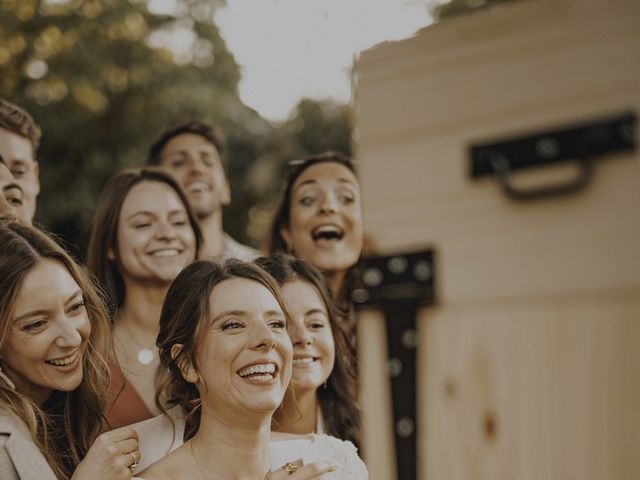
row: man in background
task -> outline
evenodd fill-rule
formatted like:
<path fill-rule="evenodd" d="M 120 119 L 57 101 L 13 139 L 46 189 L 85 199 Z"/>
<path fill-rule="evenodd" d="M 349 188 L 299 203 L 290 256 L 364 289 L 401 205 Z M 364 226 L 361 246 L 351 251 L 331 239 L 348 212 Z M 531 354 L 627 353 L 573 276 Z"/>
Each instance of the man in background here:
<path fill-rule="evenodd" d="M 0 223 L 9 222 L 17 222 L 27 225 L 31 225 L 31 220 L 26 211 L 24 204 L 24 197 L 22 189 L 16 182 L 11 173 L 2 156 L 0 154 Z"/>
<path fill-rule="evenodd" d="M 36 155 L 41 135 L 41 130 L 29 113 L 16 105 L 0 98 L 0 154 L 23 193 L 24 208 L 30 220 L 35 216 L 37 197 L 40 191 L 39 172 L 39 166 L 36 160 Z"/>
<path fill-rule="evenodd" d="M 236 241 L 223 231 L 222 207 L 229 204 L 231 200 L 230 189 L 225 169 L 224 142 L 221 133 L 213 126 L 204 122 L 190 121 L 169 129 L 162 133 L 149 149 L 148 164 L 164 166 L 174 177 L 185 191 L 191 207 L 198 219 L 204 240 L 200 253 L 200 258 L 216 258 L 223 259 L 233 257 L 248 261 L 253 259 L 259 255 L 257 251 Z"/>

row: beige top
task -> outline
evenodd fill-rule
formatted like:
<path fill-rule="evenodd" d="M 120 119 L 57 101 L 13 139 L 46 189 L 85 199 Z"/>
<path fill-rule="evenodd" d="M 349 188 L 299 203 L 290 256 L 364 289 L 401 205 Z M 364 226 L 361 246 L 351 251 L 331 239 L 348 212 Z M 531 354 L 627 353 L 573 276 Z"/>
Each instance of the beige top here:
<path fill-rule="evenodd" d="M 25 425 L 13 415 L 0 409 L 0 479 L 5 480 L 56 480 L 54 473 L 32 438 Z"/>

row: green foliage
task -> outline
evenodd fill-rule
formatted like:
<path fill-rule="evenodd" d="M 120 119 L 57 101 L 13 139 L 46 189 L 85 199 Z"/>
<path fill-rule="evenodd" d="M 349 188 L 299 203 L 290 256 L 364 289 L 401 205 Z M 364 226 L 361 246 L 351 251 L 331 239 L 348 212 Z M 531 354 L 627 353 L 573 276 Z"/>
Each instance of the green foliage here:
<path fill-rule="evenodd" d="M 491 5 L 508 2 L 514 0 L 451 0 L 447 2 L 436 6 L 432 10 L 433 19 L 440 20 L 445 19 L 469 12 L 477 8 L 485 7 Z"/>
<path fill-rule="evenodd" d="M 236 238 L 258 244 L 265 221 L 248 228 L 250 212 L 266 212 L 265 208 L 252 209 L 255 203 L 271 202 L 282 181 L 282 167 L 288 160 L 329 148 L 349 149 L 350 129 L 346 107 L 304 100 L 287 123 L 275 128 L 239 100 L 237 88 L 241 72 L 211 19 L 221 0 L 176 0 L 177 9 L 169 15 L 150 12 L 144 0 L 2 0 L 0 4 L 0 96 L 21 105 L 33 114 L 44 133 L 38 157 L 41 169 L 41 187 L 36 221 L 73 242 L 86 238 L 99 193 L 108 178 L 123 167 L 142 165 L 149 144 L 167 126 L 189 118 L 205 118 L 217 123 L 227 136 L 233 203 L 225 213 L 225 227 Z M 176 32 L 193 41 L 182 57 L 162 46 L 162 37 Z"/>

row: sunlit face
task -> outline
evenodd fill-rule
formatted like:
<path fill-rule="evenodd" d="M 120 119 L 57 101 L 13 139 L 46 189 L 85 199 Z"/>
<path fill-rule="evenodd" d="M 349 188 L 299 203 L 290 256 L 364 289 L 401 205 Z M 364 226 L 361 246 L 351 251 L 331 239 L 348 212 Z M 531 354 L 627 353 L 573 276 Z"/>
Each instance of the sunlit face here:
<path fill-rule="evenodd" d="M 26 274 L 17 294 L 8 337 L 0 349 L 3 370 L 15 384 L 17 389 L 39 403 L 44 402 L 53 390 L 69 392 L 80 386 L 83 376 L 83 360 L 91 330 L 89 318 L 85 308 L 81 289 L 64 265 L 54 260 L 42 259 Z"/>
<path fill-rule="evenodd" d="M 29 218 L 32 219 L 35 213 L 36 209 L 37 196 L 40 190 L 39 173 L 39 166 L 35 159 L 32 144 L 28 139 L 6 129 L 0 128 L 0 154 L 4 159 L 17 183 L 19 184 L 23 191 L 24 197 L 24 208 Z"/>
<path fill-rule="evenodd" d="M 202 136 L 190 133 L 185 133 L 173 137 L 166 145 L 161 154 L 161 165 L 167 168 L 184 190 L 189 200 L 191 208 L 199 218 L 205 218 L 230 202 L 230 190 L 219 153 L 215 146 Z"/>
<path fill-rule="evenodd" d="M 309 282 L 299 279 L 285 283 L 282 288 L 284 299 L 291 317 L 288 330 L 293 346 L 293 370 L 292 383 L 297 393 L 315 391 L 326 382 L 334 366 L 335 354 L 335 347 L 327 309 L 325 304 L 316 288 Z"/>
<path fill-rule="evenodd" d="M 0 162 L 0 188 L 1 192 L 0 199 L 0 221 L 16 222 L 28 225 L 32 224 L 30 218 L 26 211 L 24 204 L 24 197 L 22 189 L 17 183 L 6 165 Z"/>
<path fill-rule="evenodd" d="M 124 200 L 119 217 L 117 237 L 117 257 L 125 283 L 131 282 L 169 285 L 181 270 L 195 259 L 196 251 L 195 235 L 188 218 L 188 213 L 178 194 L 166 183 L 154 181 L 143 181 L 133 187 Z M 112 260 L 116 255 L 110 249 L 109 256 Z"/>
<path fill-rule="evenodd" d="M 292 348 L 291 341 L 287 333 L 285 316 L 278 302 L 267 288 L 255 281 L 242 278 L 234 278 L 222 282 L 214 287 L 210 297 L 210 315 L 209 324 L 197 355 L 200 377 L 194 378 L 204 400 L 211 406 L 211 410 L 230 419 L 227 415 L 246 415 L 252 413 L 272 413 L 281 403 L 291 377 Z"/>
<path fill-rule="evenodd" d="M 325 272 L 344 272 L 357 263 L 362 248 L 363 232 L 359 185 L 353 173 L 345 166 L 335 162 L 323 162 L 308 167 L 294 182 L 291 193 L 289 225 L 282 230 L 283 238 L 293 249 L 297 256 L 307 261 Z"/>

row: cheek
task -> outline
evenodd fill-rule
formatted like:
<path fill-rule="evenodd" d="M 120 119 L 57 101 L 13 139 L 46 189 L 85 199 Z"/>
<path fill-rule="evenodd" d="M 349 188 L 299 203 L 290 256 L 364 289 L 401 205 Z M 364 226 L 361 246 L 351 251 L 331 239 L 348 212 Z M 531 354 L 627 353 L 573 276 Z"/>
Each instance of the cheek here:
<path fill-rule="evenodd" d="M 87 340 L 90 336 L 92 331 L 92 324 L 88 314 L 85 313 L 78 329 L 79 332 L 83 339 Z"/>

